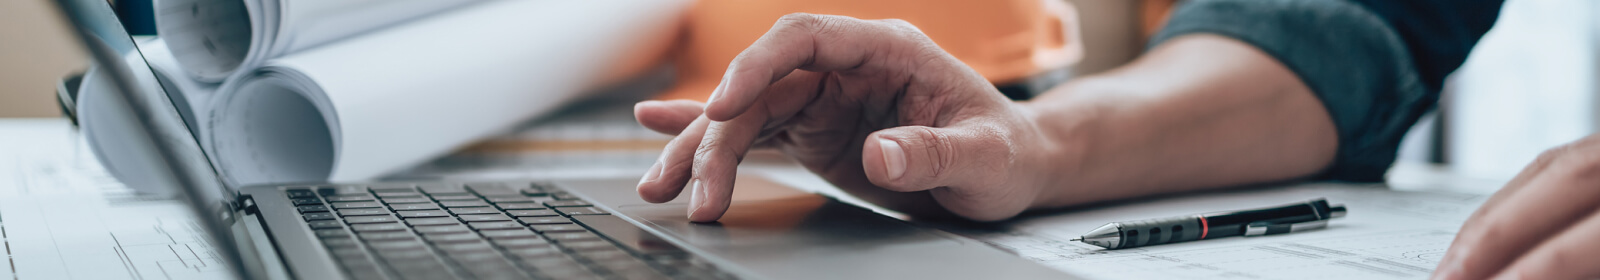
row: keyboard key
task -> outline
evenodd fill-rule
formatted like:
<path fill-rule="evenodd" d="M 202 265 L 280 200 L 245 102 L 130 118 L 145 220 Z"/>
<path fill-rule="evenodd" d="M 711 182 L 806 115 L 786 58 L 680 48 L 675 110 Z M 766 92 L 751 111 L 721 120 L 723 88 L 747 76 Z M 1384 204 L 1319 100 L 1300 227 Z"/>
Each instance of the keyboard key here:
<path fill-rule="evenodd" d="M 434 200 L 438 200 L 438 202 L 451 202 L 451 200 L 478 200 L 477 195 L 461 194 L 456 195 L 434 195 Z"/>
<path fill-rule="evenodd" d="M 318 220 L 326 220 L 337 219 L 332 213 L 324 212 L 314 212 L 312 213 L 307 213 L 303 215 L 305 220 L 309 221 Z"/>
<path fill-rule="evenodd" d="M 530 277 L 525 275 L 507 260 L 501 259 L 492 259 L 479 262 L 472 262 L 461 265 L 465 270 L 475 278 L 482 280 L 500 280 L 527 279 Z"/>
<path fill-rule="evenodd" d="M 562 242 L 586 240 L 595 240 L 600 238 L 596 234 L 587 232 L 565 232 L 561 233 L 546 234 L 547 237 L 558 242 Z"/>
<path fill-rule="evenodd" d="M 383 231 L 379 232 L 361 232 L 356 235 L 369 242 L 373 241 L 394 240 L 411 240 L 416 238 L 411 232 L 397 231 Z"/>
<path fill-rule="evenodd" d="M 313 212 L 328 212 L 329 210 L 327 206 L 323 205 L 308 205 L 306 206 L 299 206 L 295 207 L 302 213 Z"/>
<path fill-rule="evenodd" d="M 462 215 L 458 216 L 462 221 L 471 222 L 496 221 L 510 221 L 511 219 L 505 215 L 499 214 L 479 214 L 475 215 Z"/>
<path fill-rule="evenodd" d="M 529 225 L 532 229 L 541 233 L 566 232 L 582 232 L 588 230 L 581 226 L 574 224 L 546 224 L 544 225 Z"/>
<path fill-rule="evenodd" d="M 511 210 L 506 212 L 512 216 L 519 217 L 530 217 L 553 216 L 559 216 L 559 214 L 552 210 L 546 210 L 543 209 L 539 210 Z"/>
<path fill-rule="evenodd" d="M 389 210 L 382 208 L 358 208 L 354 209 L 342 209 L 338 211 L 339 215 L 346 217 L 359 216 L 382 215 L 389 215 Z"/>
<path fill-rule="evenodd" d="M 288 189 L 284 191 L 287 196 L 292 199 L 303 198 L 313 198 L 317 197 L 315 193 L 311 190 L 307 189 Z"/>
<path fill-rule="evenodd" d="M 466 190 L 461 185 L 452 183 L 431 183 L 427 184 L 419 184 L 418 188 L 423 192 L 431 195 L 450 194 L 467 194 Z"/>
<path fill-rule="evenodd" d="M 417 191 L 413 184 L 405 183 L 385 183 L 383 184 L 370 186 L 368 189 L 375 193 L 406 193 L 408 192 L 413 193 Z"/>
<path fill-rule="evenodd" d="M 571 223 L 571 221 L 565 218 L 558 216 L 551 217 L 526 217 L 518 218 L 518 220 L 524 224 L 530 225 L 539 224 L 558 224 Z"/>
<path fill-rule="evenodd" d="M 570 207 L 589 206 L 593 206 L 589 202 L 581 200 L 557 200 L 555 201 L 547 201 L 543 203 L 547 206 L 552 208 L 556 207 Z"/>
<path fill-rule="evenodd" d="M 356 202 L 371 201 L 375 199 L 369 194 L 351 194 L 348 195 L 324 196 L 325 200 L 329 202 Z"/>
<path fill-rule="evenodd" d="M 471 265 L 476 262 L 493 261 L 503 261 L 507 258 L 491 249 L 486 251 L 452 252 L 446 252 L 445 255 L 456 261 L 463 266 Z M 462 244 L 482 244 L 487 246 L 487 243 L 481 242 L 460 243 Z M 511 270 L 515 270 L 515 268 L 511 268 Z"/>
<path fill-rule="evenodd" d="M 438 206 L 432 203 L 412 203 L 408 204 L 393 204 L 389 206 L 395 210 L 434 210 L 439 209 Z"/>
<path fill-rule="evenodd" d="M 444 225 L 442 226 L 418 226 L 414 228 L 417 232 L 427 234 L 443 233 L 462 232 L 467 232 L 472 231 L 465 226 L 459 225 Z"/>
<path fill-rule="evenodd" d="M 500 204 L 496 204 L 500 209 L 507 210 L 523 210 L 542 209 L 546 208 L 544 206 L 536 203 L 502 203 Z"/>
<path fill-rule="evenodd" d="M 500 213 L 500 211 L 493 208 L 485 207 L 469 207 L 465 208 L 450 208 L 449 211 L 457 215 L 481 214 L 485 214 Z"/>
<path fill-rule="evenodd" d="M 533 269 L 535 273 L 553 279 L 564 279 L 588 276 L 593 277 L 578 262 L 565 257 L 558 256 L 552 257 L 523 259 L 518 262 L 528 267 Z"/>
<path fill-rule="evenodd" d="M 581 198 L 571 194 L 562 192 L 564 193 L 553 193 L 552 192 L 551 197 L 557 200 L 580 200 Z"/>
<path fill-rule="evenodd" d="M 436 217 L 434 218 L 411 218 L 405 219 L 405 222 L 413 226 L 421 226 L 444 225 L 454 225 L 459 223 L 456 218 L 448 217 Z"/>
<path fill-rule="evenodd" d="M 385 199 L 394 198 L 421 198 L 424 194 L 413 192 L 404 192 L 406 193 L 398 192 L 391 193 L 387 192 L 377 193 L 376 194 L 377 197 Z"/>
<path fill-rule="evenodd" d="M 401 239 L 399 240 L 375 241 L 368 243 L 368 246 L 374 250 L 382 251 L 405 250 L 424 249 L 427 245 L 414 239 Z"/>
<path fill-rule="evenodd" d="M 377 251 L 378 255 L 386 260 L 393 262 L 407 262 L 411 265 L 427 265 L 426 261 L 434 258 L 433 253 L 427 250 L 392 250 L 388 251 Z M 404 266 L 398 265 L 394 265 L 394 269 L 401 270 Z M 422 264 L 416 263 L 420 261 Z"/>
<path fill-rule="evenodd" d="M 425 235 L 423 239 L 436 243 L 451 243 L 466 242 L 479 241 L 483 239 L 479 235 L 472 233 L 454 233 L 452 234 L 439 234 Z"/>
<path fill-rule="evenodd" d="M 426 198 L 420 197 L 390 197 L 386 198 L 382 198 L 383 203 L 393 204 L 416 203 L 427 203 L 432 201 Z"/>
<path fill-rule="evenodd" d="M 404 225 L 399 223 L 390 222 L 388 223 L 362 224 L 357 224 L 350 226 L 354 231 L 361 232 L 395 231 L 402 231 L 408 228 Z"/>
<path fill-rule="evenodd" d="M 507 229 L 503 230 L 488 230 L 480 231 L 479 233 L 486 237 L 493 239 L 507 239 L 530 238 L 538 238 L 538 235 L 533 232 L 526 229 Z"/>
<path fill-rule="evenodd" d="M 383 204 L 376 202 L 337 202 L 332 204 L 333 208 L 338 209 L 363 208 L 374 208 L 383 207 Z"/>
<path fill-rule="evenodd" d="M 533 259 L 545 257 L 560 256 L 564 255 L 566 253 L 556 247 L 550 246 L 528 246 L 530 247 L 508 248 L 506 251 L 523 259 Z"/>
<path fill-rule="evenodd" d="M 413 210 L 411 211 L 397 211 L 396 213 L 400 216 L 404 218 L 413 218 L 436 217 L 446 217 L 450 215 L 442 210 Z"/>
<path fill-rule="evenodd" d="M 489 205 L 481 200 L 475 199 L 471 201 L 440 201 L 440 205 L 448 208 L 469 207 L 484 207 Z"/>
<path fill-rule="evenodd" d="M 615 261 L 621 259 L 633 259 L 633 257 L 623 250 L 617 249 L 612 249 L 608 250 L 596 250 L 576 251 L 576 256 L 595 262 L 602 262 Z"/>
<path fill-rule="evenodd" d="M 291 199 L 292 203 L 297 206 L 308 205 L 318 205 L 322 204 L 322 200 L 314 197 L 310 198 L 301 198 Z"/>
<path fill-rule="evenodd" d="M 320 220 L 316 221 L 308 222 L 308 225 L 313 229 L 339 229 L 343 228 L 343 223 L 336 220 Z"/>
<path fill-rule="evenodd" d="M 362 249 L 355 247 L 345 247 L 341 248 L 333 248 L 329 250 L 330 254 L 343 261 L 364 261 L 367 257 L 367 253 Z"/>
<path fill-rule="evenodd" d="M 347 237 L 345 238 L 332 238 L 322 239 L 322 243 L 327 247 L 332 248 L 347 248 L 358 247 L 359 242 L 353 239 Z"/>
<path fill-rule="evenodd" d="M 498 239 L 490 241 L 499 246 L 509 248 L 519 248 L 541 246 L 547 245 L 550 243 L 542 239 Z"/>
<path fill-rule="evenodd" d="M 579 241 L 565 242 L 561 243 L 561 247 L 565 247 L 574 251 L 609 250 L 616 250 L 618 247 L 610 242 L 602 240 L 589 240 L 587 241 Z"/>
<path fill-rule="evenodd" d="M 338 238 L 342 237 L 347 238 L 350 236 L 350 233 L 343 229 L 326 229 L 322 230 L 314 230 L 314 234 L 320 238 L 326 239 L 329 238 Z"/>
<path fill-rule="evenodd" d="M 534 203 L 535 201 L 530 198 L 519 196 L 497 196 L 493 197 L 485 197 L 490 202 L 498 204 L 501 203 Z"/>
<path fill-rule="evenodd" d="M 349 185 L 341 185 L 339 186 L 324 186 L 316 188 L 316 192 L 325 197 L 330 196 L 353 194 L 364 194 L 368 193 L 365 186 Z"/>
<path fill-rule="evenodd" d="M 434 246 L 448 254 L 455 254 L 479 252 L 492 252 L 494 249 L 486 242 L 460 242 L 458 243 L 438 244 Z"/>
<path fill-rule="evenodd" d="M 606 215 L 610 213 L 595 207 L 558 207 L 553 209 L 568 216 L 576 215 Z"/>
<path fill-rule="evenodd" d="M 386 215 L 382 215 L 380 216 L 364 216 L 348 217 L 345 219 L 347 223 L 354 224 L 381 223 L 385 223 L 396 222 L 400 220 L 394 216 Z"/>
<path fill-rule="evenodd" d="M 468 224 L 469 226 L 477 230 L 499 229 L 522 228 L 521 224 L 514 222 L 473 222 Z"/>

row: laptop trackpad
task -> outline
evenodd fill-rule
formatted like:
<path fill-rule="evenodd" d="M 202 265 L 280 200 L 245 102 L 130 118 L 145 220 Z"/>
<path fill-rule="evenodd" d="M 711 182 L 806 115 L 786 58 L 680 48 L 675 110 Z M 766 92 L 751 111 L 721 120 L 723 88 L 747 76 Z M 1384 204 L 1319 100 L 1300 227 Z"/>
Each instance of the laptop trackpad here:
<path fill-rule="evenodd" d="M 654 205 L 640 204 L 617 207 L 619 211 L 692 246 L 744 266 L 756 267 L 758 271 L 787 270 L 792 273 L 813 274 L 829 270 L 816 270 L 814 265 L 855 267 L 865 263 L 884 262 L 888 257 L 890 262 L 927 257 L 927 253 L 940 252 L 939 248 L 960 247 L 963 242 L 854 206 L 815 194 L 807 194 L 764 200 L 736 200 L 725 215 L 716 223 L 691 223 L 686 218 L 686 204 L 678 203 Z"/>
<path fill-rule="evenodd" d="M 734 201 L 725 215 L 716 223 L 691 223 L 686 219 L 686 204 L 628 205 L 618 209 L 627 215 L 641 219 L 664 231 L 701 248 L 716 248 L 737 249 L 741 247 L 758 247 L 762 250 L 785 249 L 803 250 L 830 247 L 850 248 L 911 242 L 925 242 L 947 240 L 943 237 L 879 214 L 818 195 L 805 195 L 796 197 L 754 201 Z"/>

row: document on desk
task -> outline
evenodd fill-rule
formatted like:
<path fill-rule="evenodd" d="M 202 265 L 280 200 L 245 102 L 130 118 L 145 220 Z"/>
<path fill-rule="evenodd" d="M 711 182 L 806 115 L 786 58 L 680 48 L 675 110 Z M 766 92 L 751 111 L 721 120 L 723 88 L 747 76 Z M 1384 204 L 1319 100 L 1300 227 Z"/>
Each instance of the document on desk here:
<path fill-rule="evenodd" d="M 1311 184 L 1284 188 L 1246 190 L 1165 198 L 1094 208 L 1033 215 L 991 228 L 951 227 L 946 230 L 987 242 L 1012 251 L 1025 258 L 1074 274 L 1093 279 L 1416 279 L 1428 277 L 1467 217 L 1486 199 L 1488 195 L 1394 191 L 1380 185 Z M 1346 217 L 1333 220 L 1327 229 L 1289 234 L 1254 237 L 1235 237 L 1116 250 L 1109 250 L 1068 240 L 1106 223 L 1272 206 L 1320 197 L 1327 198 L 1330 203 L 1345 204 L 1350 211 Z"/>
<path fill-rule="evenodd" d="M 205 240 L 203 234 L 184 205 L 175 200 L 138 194 L 113 179 L 95 159 L 79 136 L 65 120 L 2 120 L 0 124 L 0 146 L 16 149 L 0 149 L 0 244 L 5 250 L 0 252 L 0 279 L 228 279 L 231 275 Z"/>

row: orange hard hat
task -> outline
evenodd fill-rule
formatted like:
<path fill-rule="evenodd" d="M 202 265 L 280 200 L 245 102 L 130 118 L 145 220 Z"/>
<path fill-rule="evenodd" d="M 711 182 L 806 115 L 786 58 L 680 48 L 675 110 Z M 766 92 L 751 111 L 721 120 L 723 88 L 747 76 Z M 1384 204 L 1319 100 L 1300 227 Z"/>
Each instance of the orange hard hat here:
<path fill-rule="evenodd" d="M 677 84 L 657 99 L 690 99 L 705 100 L 717 85 L 731 60 L 767 31 L 781 16 L 796 12 L 843 15 L 864 19 L 902 19 L 918 27 L 943 49 L 973 68 L 993 83 L 1001 84 L 1017 81 L 1042 71 L 1065 67 L 1081 59 L 1083 52 L 1077 30 L 1076 10 L 1063 0 L 771 0 L 700 0 L 687 14 L 681 35 L 671 58 L 678 76 Z"/>

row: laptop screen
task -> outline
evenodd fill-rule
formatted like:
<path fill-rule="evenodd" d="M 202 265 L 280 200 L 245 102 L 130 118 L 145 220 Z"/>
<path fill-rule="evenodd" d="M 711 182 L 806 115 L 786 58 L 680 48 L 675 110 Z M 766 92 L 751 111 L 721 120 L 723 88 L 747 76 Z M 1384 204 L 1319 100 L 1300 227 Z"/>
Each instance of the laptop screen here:
<path fill-rule="evenodd" d="M 94 62 L 93 71 L 104 75 L 86 75 L 103 78 L 85 79 L 84 83 L 111 90 L 80 93 L 79 102 L 92 101 L 107 105 L 94 108 L 101 117 L 93 119 L 110 132 L 120 136 L 122 150 L 148 156 L 137 157 L 155 173 L 149 175 L 185 194 L 186 203 L 194 210 L 211 237 L 214 246 L 237 268 L 240 258 L 229 229 L 233 221 L 233 192 L 224 186 L 191 130 L 193 118 L 185 116 L 173 102 L 176 98 L 158 82 L 152 70 L 105 0 L 56 0 L 80 41 Z"/>

